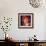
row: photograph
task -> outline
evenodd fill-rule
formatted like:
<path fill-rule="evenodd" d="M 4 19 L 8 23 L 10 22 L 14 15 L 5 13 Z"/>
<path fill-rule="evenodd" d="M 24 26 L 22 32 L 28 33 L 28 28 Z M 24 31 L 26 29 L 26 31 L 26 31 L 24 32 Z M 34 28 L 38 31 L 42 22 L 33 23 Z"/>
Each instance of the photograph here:
<path fill-rule="evenodd" d="M 32 28 L 33 26 L 33 13 L 18 13 L 18 27 L 21 28 Z"/>

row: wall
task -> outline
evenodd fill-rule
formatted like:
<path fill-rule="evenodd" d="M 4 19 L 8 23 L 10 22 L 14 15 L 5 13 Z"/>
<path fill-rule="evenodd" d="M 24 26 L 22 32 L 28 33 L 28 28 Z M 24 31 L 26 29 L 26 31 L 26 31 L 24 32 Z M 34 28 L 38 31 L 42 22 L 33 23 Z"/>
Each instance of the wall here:
<path fill-rule="evenodd" d="M 10 29 L 11 30 L 6 33 L 10 34 L 8 35 L 14 39 L 19 40 L 28 40 L 30 36 L 31 38 L 35 33 L 37 37 L 37 39 L 42 40 L 46 40 L 45 37 L 45 33 L 46 35 L 45 30 L 45 23 L 44 19 L 45 21 L 45 16 L 43 15 L 46 15 L 46 6 L 44 4 L 43 7 L 35 8 L 31 7 L 31 5 L 30 5 L 28 0 L 0 0 L 0 18 L 1 20 L 4 16 L 8 17 L 12 17 L 13 19 L 12 25 Z M 34 28 L 32 29 L 19 29 L 18 26 L 18 13 L 34 13 Z M 0 36 L 1 34 L 0 39 L 4 39 L 3 35 L 4 35 L 3 31 L 1 29 L 0 32 Z M 2 17 L 2 18 L 1 19 L 1 17 Z"/>

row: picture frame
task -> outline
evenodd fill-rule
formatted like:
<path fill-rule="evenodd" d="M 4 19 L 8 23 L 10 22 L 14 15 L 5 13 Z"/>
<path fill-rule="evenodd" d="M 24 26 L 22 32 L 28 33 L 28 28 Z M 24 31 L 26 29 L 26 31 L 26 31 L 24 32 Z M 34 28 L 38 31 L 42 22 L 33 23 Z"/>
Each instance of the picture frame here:
<path fill-rule="evenodd" d="M 34 27 L 33 22 L 34 24 L 34 19 L 33 15 L 35 14 L 32 13 L 18 13 L 18 28 L 28 28 L 26 29 L 30 28 L 30 29 Z"/>

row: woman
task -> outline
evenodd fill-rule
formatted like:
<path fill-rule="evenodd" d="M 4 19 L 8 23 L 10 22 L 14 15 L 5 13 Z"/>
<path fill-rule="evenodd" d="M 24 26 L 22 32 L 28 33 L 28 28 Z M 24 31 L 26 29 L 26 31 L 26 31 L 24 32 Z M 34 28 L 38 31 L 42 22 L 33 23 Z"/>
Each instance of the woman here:
<path fill-rule="evenodd" d="M 30 26 L 30 16 L 22 16 L 22 25 L 25 26 Z"/>

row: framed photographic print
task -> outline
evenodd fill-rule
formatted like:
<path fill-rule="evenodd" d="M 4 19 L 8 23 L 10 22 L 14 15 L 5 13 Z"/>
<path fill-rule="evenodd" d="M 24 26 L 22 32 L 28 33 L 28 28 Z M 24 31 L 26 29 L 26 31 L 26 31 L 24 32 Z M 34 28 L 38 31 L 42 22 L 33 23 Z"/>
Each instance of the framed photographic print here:
<path fill-rule="evenodd" d="M 33 28 L 33 13 L 18 13 L 18 27 L 21 28 Z"/>

